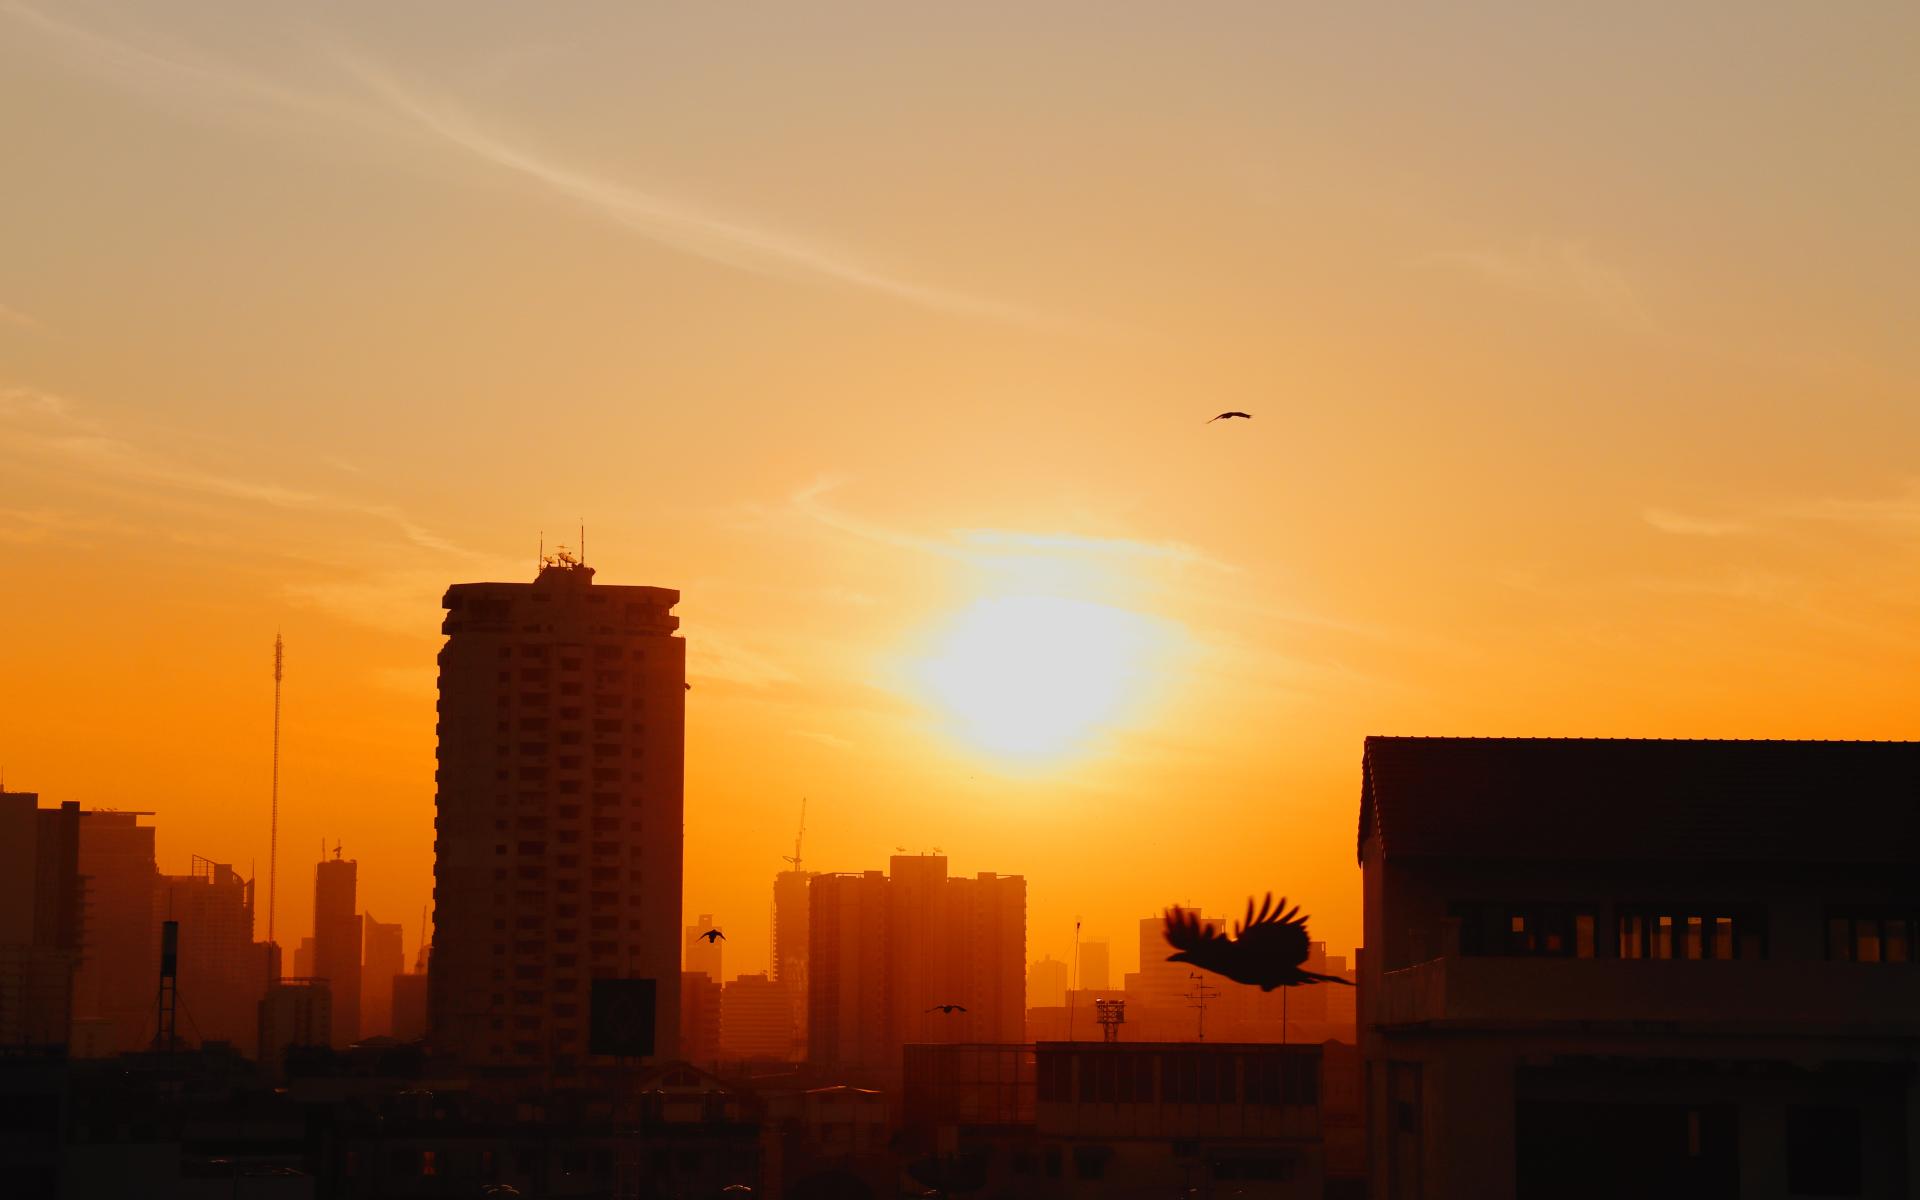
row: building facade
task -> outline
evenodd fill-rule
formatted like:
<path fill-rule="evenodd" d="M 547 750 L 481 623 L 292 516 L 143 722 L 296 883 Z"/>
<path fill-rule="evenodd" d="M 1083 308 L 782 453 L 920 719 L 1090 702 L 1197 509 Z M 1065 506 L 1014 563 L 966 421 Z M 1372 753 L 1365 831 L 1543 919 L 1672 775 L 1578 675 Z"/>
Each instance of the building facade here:
<path fill-rule="evenodd" d="M 703 973 L 716 983 L 723 983 L 724 935 L 719 933 L 712 914 L 700 914 L 696 923 L 684 928 L 683 970 L 690 972 Z"/>
<path fill-rule="evenodd" d="M 317 863 L 315 892 L 314 977 L 328 980 L 331 999 L 331 1043 L 336 1049 L 348 1046 L 360 1039 L 360 1007 L 362 984 L 362 920 L 357 908 L 357 861 L 341 859 L 337 846 L 334 858 Z"/>
<path fill-rule="evenodd" d="M 394 1006 L 395 979 L 405 974 L 402 924 L 378 922 L 369 914 L 363 914 L 362 1000 L 360 1017 L 362 1037 L 395 1036 Z"/>
<path fill-rule="evenodd" d="M 724 985 L 721 994 L 720 1031 L 720 1052 L 725 1059 L 737 1061 L 789 1061 L 799 1057 L 798 1028 L 794 989 L 785 981 L 772 979 L 763 973 L 740 976 Z"/>
<path fill-rule="evenodd" d="M 1920 1177 L 1920 803 L 1920 743 L 1374 738 L 1365 743 L 1359 835 L 1366 917 L 1359 1000 L 1366 1077 L 1369 1177 L 1376 1198 L 1488 1198 L 1915 1196 Z"/>
<path fill-rule="evenodd" d="M 82 810 L 79 828 L 79 870 L 84 883 L 81 956 L 75 979 L 73 1048 L 80 1057 L 105 1056 L 146 1049 L 154 1037 L 155 1013 L 154 994 L 158 981 L 161 918 L 156 915 L 156 889 L 159 881 L 154 854 L 154 827 L 140 823 L 148 813 Z"/>
<path fill-rule="evenodd" d="M 888 874 L 822 875 L 813 879 L 810 930 L 809 1058 L 813 1061 L 899 1073 L 901 1048 L 908 1043 L 1019 1042 L 1025 1030 L 1025 878 L 984 872 L 974 877 L 949 877 L 943 855 L 892 856 Z"/>
<path fill-rule="evenodd" d="M 669 589 L 594 584 L 593 570 L 565 553 L 546 559 L 533 583 L 456 584 L 444 595 L 446 643 L 440 654 L 434 945 L 429 967 L 432 1040 L 436 1048 L 477 1064 L 530 1067 L 577 1062 L 587 1055 L 590 981 L 599 978 L 646 978 L 656 981 L 655 1047 L 661 1057 L 673 1056 L 679 1040 L 685 651 L 672 610 L 680 595 Z"/>
<path fill-rule="evenodd" d="M 79 828 L 82 815 L 78 805 L 69 801 L 54 809 L 40 809 L 36 793 L 0 792 L 0 1044 L 19 1047 L 64 1047 L 70 1045 L 75 974 L 80 957 L 84 910 L 83 880 L 79 870 Z"/>
<path fill-rule="evenodd" d="M 241 877 L 232 866 L 193 856 L 188 875 L 160 877 L 156 920 L 178 921 L 177 986 L 181 1004 L 191 1018 L 185 1023 L 199 1042 L 225 1042 L 251 1058 L 258 1050 L 258 1006 L 268 986 L 267 945 L 254 941 L 254 882 Z"/>

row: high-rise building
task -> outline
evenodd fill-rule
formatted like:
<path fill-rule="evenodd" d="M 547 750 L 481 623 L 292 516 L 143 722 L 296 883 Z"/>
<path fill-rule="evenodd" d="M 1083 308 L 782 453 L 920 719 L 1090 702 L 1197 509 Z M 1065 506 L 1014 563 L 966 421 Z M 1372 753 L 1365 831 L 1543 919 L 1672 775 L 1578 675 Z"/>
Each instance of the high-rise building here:
<path fill-rule="evenodd" d="M 1050 956 L 1030 964 L 1027 985 L 1027 1007 L 1050 1007 L 1064 1005 L 1068 987 L 1069 965 Z"/>
<path fill-rule="evenodd" d="M 1111 988 L 1110 959 L 1110 945 L 1105 939 L 1083 941 L 1080 946 L 1080 959 L 1078 987 L 1083 990 L 1094 991 L 1103 991 Z"/>
<path fill-rule="evenodd" d="M 546 558 L 534 582 L 457 584 L 446 592 L 440 674 L 434 942 L 428 977 L 434 1046 L 474 1064 L 536 1067 L 577 1062 L 587 1054 L 591 980 L 642 977 L 656 981 L 655 1048 L 662 1058 L 677 1053 L 680 994 L 685 643 L 676 636 L 676 590 L 593 584 L 593 570 L 565 552 Z"/>
<path fill-rule="evenodd" d="M 315 977 L 315 942 L 313 937 L 306 936 L 301 938 L 295 949 L 294 955 L 292 977 L 304 979 Z"/>
<path fill-rule="evenodd" d="M 88 810 L 81 812 L 79 827 L 79 870 L 84 882 L 81 957 L 75 980 L 73 1047 L 79 1056 L 105 1056 L 146 1049 L 154 1035 L 160 940 L 160 918 L 155 915 L 157 875 L 153 826 L 140 824 L 146 813 Z"/>
<path fill-rule="evenodd" d="M 720 1057 L 723 986 L 703 971 L 686 971 L 681 974 L 680 1001 L 680 1057 L 697 1065 L 712 1066 Z"/>
<path fill-rule="evenodd" d="M 1165 940 L 1165 921 L 1163 917 L 1147 917 L 1139 921 L 1140 971 L 1125 975 L 1125 990 L 1131 1004 L 1140 1009 L 1184 1010 L 1192 1004 L 1187 995 L 1195 991 L 1197 982 L 1217 989 L 1220 979 L 1206 975 L 1198 982 L 1193 977 L 1198 973 L 1186 963 L 1166 961 L 1172 949 Z M 1228 923 L 1225 918 L 1202 916 L 1197 909 L 1188 909 L 1174 906 L 1174 913 L 1191 913 L 1204 929 L 1225 933 Z"/>
<path fill-rule="evenodd" d="M 391 990 L 392 1036 L 400 1042 L 415 1042 L 425 1037 L 428 1031 L 427 994 L 428 976 L 424 973 L 411 973 L 394 976 Z"/>
<path fill-rule="evenodd" d="M 721 936 L 708 936 L 717 929 L 712 914 L 700 914 L 697 924 L 687 926 L 684 931 L 684 971 L 704 973 L 717 984 L 722 981 L 723 946 Z"/>
<path fill-rule="evenodd" d="M 266 944 L 254 942 L 254 883 L 241 877 L 229 864 L 216 863 L 195 855 L 188 875 L 159 877 L 155 921 L 178 922 L 177 985 L 180 1004 L 190 1019 L 180 1024 L 200 1041 L 225 1041 L 249 1057 L 257 1052 L 259 1003 L 268 984 Z M 152 986 L 141 989 L 152 1025 Z"/>
<path fill-rule="evenodd" d="M 809 954 L 809 885 L 816 872 L 795 869 L 781 872 L 776 877 L 774 887 L 774 958 L 771 975 L 774 980 L 788 984 L 796 1005 L 797 1035 L 804 1046 L 806 1035 Z"/>
<path fill-rule="evenodd" d="M 328 980 L 331 999 L 330 1044 L 341 1049 L 360 1039 L 360 1000 L 362 973 L 361 918 L 357 908 L 357 861 L 340 859 L 337 846 L 334 859 L 319 862 L 316 873 L 314 977 Z"/>
<path fill-rule="evenodd" d="M 1023 1035 L 1025 1004 L 1025 880 L 1018 876 L 948 877 L 946 859 L 938 855 L 893 856 L 889 874 L 821 875 L 812 882 L 809 1056 L 813 1061 L 899 1071 L 900 1047 L 911 1042 L 1019 1042 Z"/>
<path fill-rule="evenodd" d="M 394 1036 L 394 979 L 404 973 L 403 930 L 401 923 L 382 923 L 365 913 L 363 921 L 362 1001 L 360 1015 L 361 1037 Z"/>
<path fill-rule="evenodd" d="M 297 1047 L 322 1047 L 330 1044 L 331 998 L 329 984 L 325 979 L 293 979 L 274 980 L 259 1003 L 257 1040 L 260 1064 L 276 1075 L 282 1070 L 287 1049 Z"/>
<path fill-rule="evenodd" d="M 722 986 L 720 1028 L 720 1051 L 729 1060 L 788 1061 L 798 1057 L 795 991 L 789 983 L 761 974 L 742 975 Z"/>
<path fill-rule="evenodd" d="M 83 910 L 79 854 L 80 811 L 76 802 L 66 802 L 56 809 L 39 809 L 37 794 L 0 792 L 0 1044 L 15 1046 L 64 1046 L 70 1043 L 74 976 L 80 952 Z"/>

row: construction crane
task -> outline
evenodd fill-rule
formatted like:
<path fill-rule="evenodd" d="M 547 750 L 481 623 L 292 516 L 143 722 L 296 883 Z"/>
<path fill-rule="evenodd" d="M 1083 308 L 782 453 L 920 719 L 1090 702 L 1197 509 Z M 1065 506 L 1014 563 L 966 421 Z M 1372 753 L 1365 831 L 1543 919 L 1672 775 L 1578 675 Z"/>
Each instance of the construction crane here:
<path fill-rule="evenodd" d="M 805 825 L 805 816 L 807 800 L 803 796 L 800 812 L 799 828 L 796 834 L 795 851 L 794 856 L 783 856 L 783 860 L 789 863 L 794 871 L 800 871 L 802 862 L 801 851 Z"/>
<path fill-rule="evenodd" d="M 426 972 L 428 964 L 427 924 L 430 906 L 423 905 L 420 924 L 420 931 L 414 967 L 414 974 L 421 974 Z"/>

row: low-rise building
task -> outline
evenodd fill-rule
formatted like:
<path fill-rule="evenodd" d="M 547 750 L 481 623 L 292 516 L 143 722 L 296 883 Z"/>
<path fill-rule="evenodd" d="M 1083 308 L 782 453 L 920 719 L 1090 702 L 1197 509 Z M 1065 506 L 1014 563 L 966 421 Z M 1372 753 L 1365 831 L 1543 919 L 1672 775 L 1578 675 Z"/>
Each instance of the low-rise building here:
<path fill-rule="evenodd" d="M 1359 832 L 1365 915 L 1359 999 L 1367 1084 L 1370 1194 L 1383 1200 L 1619 1197 L 1914 1197 L 1920 1149 L 1920 743 L 1374 738 L 1365 745 Z"/>

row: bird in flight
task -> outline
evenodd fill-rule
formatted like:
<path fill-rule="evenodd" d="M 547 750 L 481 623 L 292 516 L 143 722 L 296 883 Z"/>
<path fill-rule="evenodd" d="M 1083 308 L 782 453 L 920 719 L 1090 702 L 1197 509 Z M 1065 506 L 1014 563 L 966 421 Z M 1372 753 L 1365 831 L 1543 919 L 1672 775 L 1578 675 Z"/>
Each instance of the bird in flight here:
<path fill-rule="evenodd" d="M 925 1011 L 929 1013 L 936 1011 L 948 1014 L 955 1012 L 966 1012 L 967 1010 L 964 1006 L 956 1004 L 940 1004 L 932 1007 Z"/>
<path fill-rule="evenodd" d="M 1204 423 L 1211 423 L 1223 419 L 1239 418 L 1244 419 L 1251 419 L 1251 414 L 1246 412 L 1236 410 L 1221 413 Z"/>
<path fill-rule="evenodd" d="M 713 944 L 718 940 L 725 940 L 725 934 L 718 928 L 713 928 L 708 930 L 700 932 L 697 936 L 703 938 L 709 942 L 709 944 Z"/>
<path fill-rule="evenodd" d="M 1289 910 L 1283 896 L 1276 906 L 1269 891 L 1256 916 L 1252 897 L 1248 902 L 1246 918 L 1235 925 L 1232 939 L 1215 930 L 1203 927 L 1194 912 L 1169 908 L 1164 915 L 1164 935 L 1177 952 L 1168 956 L 1168 961 L 1185 962 L 1244 984 L 1256 984 L 1265 992 L 1279 987 L 1326 982 L 1352 985 L 1342 978 L 1301 969 L 1310 952 L 1306 920 L 1297 907 Z"/>

